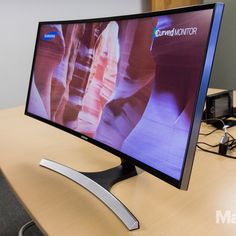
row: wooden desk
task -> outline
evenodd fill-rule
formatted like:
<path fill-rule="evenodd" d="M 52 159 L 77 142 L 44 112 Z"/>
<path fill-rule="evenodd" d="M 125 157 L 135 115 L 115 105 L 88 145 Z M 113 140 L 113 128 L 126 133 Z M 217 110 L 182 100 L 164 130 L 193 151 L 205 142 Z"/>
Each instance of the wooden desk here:
<path fill-rule="evenodd" d="M 125 204 L 140 221 L 141 228 L 136 231 L 129 232 L 113 213 L 91 194 L 78 185 L 60 175 L 39 166 L 41 158 L 46 157 L 82 171 L 96 171 L 115 166 L 119 163 L 116 157 L 82 140 L 55 128 L 23 115 L 23 107 L 0 111 L 0 135 L 1 145 L 0 166 L 4 175 L 31 216 L 44 233 L 52 236 L 97 235 L 106 236 L 117 235 L 121 236 L 130 235 L 134 236 L 171 235 L 236 235 L 236 224 L 216 224 L 216 210 L 231 210 L 234 215 L 236 211 L 236 160 L 224 158 L 219 156 L 197 151 L 192 173 L 189 190 L 181 191 L 167 184 L 155 177 L 145 172 L 137 176 L 117 184 L 112 188 L 112 192 Z M 204 139 L 209 139 L 213 143 L 219 140 L 220 134 L 215 134 Z M 236 137 L 236 128 L 234 133 Z"/>

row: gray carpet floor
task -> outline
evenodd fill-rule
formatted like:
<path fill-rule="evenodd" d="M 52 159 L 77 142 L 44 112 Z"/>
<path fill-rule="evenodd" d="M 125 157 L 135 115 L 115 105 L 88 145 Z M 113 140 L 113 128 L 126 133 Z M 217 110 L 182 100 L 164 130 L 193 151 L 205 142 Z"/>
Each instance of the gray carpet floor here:
<path fill-rule="evenodd" d="M 11 189 L 5 180 L 0 170 L 0 236 L 17 236 L 21 226 L 31 220 L 27 213 L 26 212 L 18 201 Z M 24 236 L 43 236 L 43 235 L 35 225 L 25 231 Z"/>

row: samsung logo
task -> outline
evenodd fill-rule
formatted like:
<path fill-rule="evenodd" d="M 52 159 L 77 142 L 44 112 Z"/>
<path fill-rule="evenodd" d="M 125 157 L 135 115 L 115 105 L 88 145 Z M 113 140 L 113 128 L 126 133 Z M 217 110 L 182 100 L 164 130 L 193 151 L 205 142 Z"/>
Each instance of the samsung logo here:
<path fill-rule="evenodd" d="M 81 135 L 81 138 L 85 140 L 88 140 L 88 137 Z"/>
<path fill-rule="evenodd" d="M 163 36 L 167 36 L 171 37 L 176 36 L 192 36 L 197 34 L 197 29 L 198 31 L 197 27 L 190 27 L 188 28 L 174 28 L 167 30 L 162 30 L 155 28 L 153 33 L 153 37 L 155 38 Z"/>
<path fill-rule="evenodd" d="M 55 38 L 57 34 L 57 32 L 49 32 L 45 34 L 44 33 L 43 40 L 47 41 L 51 40 Z"/>

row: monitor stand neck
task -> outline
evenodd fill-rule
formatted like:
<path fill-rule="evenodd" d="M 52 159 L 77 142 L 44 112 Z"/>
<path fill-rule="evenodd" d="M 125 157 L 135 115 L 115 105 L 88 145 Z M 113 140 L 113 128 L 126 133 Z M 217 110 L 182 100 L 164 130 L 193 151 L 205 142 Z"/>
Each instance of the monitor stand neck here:
<path fill-rule="evenodd" d="M 125 225 L 129 230 L 134 230 L 139 228 L 139 222 L 123 203 L 118 200 L 110 191 L 112 185 L 118 182 L 137 175 L 136 167 L 124 160 L 121 160 L 121 164 L 118 166 L 113 168 L 98 172 L 80 172 L 51 160 L 45 159 L 40 160 L 40 165 L 54 171 L 68 178 L 77 183 L 85 188 L 93 194 L 107 206 L 110 208 Z"/>
<path fill-rule="evenodd" d="M 94 181 L 99 184 L 107 190 L 108 190 L 109 192 L 113 185 L 120 181 L 127 179 L 136 175 L 137 175 L 137 172 L 135 166 L 122 159 L 121 158 L 121 163 L 120 165 L 113 168 L 102 171 L 96 172 L 79 172 L 85 175 Z"/>

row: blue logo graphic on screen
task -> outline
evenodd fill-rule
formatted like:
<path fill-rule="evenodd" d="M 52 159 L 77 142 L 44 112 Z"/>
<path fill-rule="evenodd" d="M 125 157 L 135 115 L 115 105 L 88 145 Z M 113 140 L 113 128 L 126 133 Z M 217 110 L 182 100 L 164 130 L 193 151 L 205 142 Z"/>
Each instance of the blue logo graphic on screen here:
<path fill-rule="evenodd" d="M 172 25 L 172 19 L 168 16 L 159 16 L 158 18 L 157 16 L 157 21 L 156 25 L 153 30 L 152 35 L 152 39 L 153 41 L 156 37 L 157 39 L 157 34 L 159 30 L 164 30 L 170 28 Z"/>
<path fill-rule="evenodd" d="M 43 40 L 48 41 L 52 40 L 53 38 L 54 40 L 57 34 L 59 33 L 57 32 L 49 32 L 45 34 L 44 33 Z"/>

